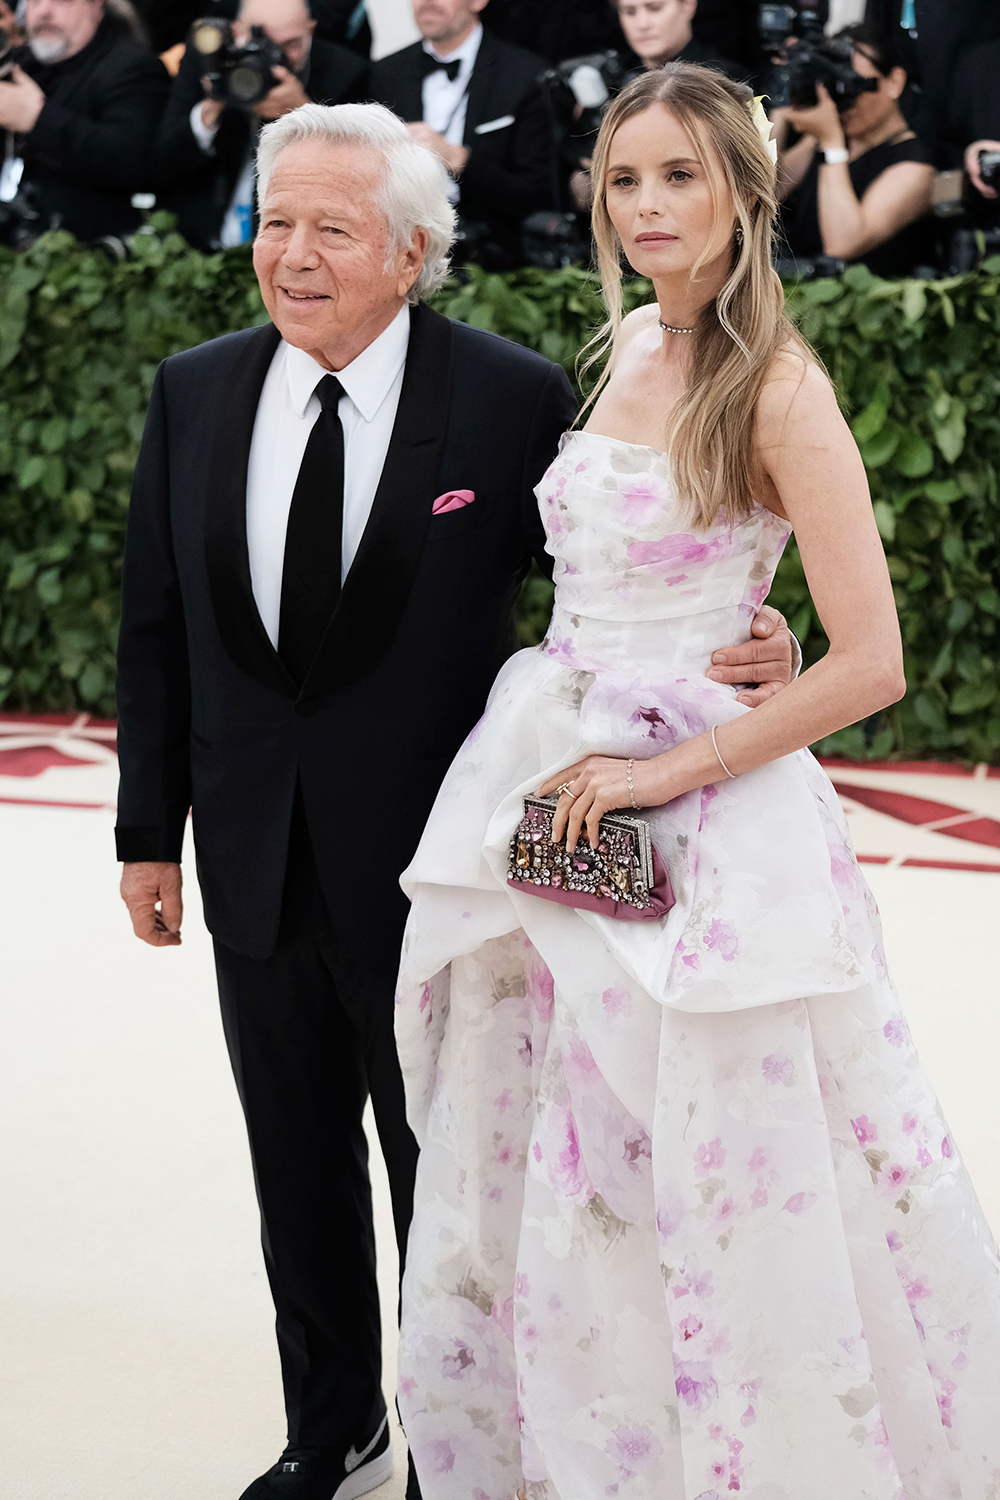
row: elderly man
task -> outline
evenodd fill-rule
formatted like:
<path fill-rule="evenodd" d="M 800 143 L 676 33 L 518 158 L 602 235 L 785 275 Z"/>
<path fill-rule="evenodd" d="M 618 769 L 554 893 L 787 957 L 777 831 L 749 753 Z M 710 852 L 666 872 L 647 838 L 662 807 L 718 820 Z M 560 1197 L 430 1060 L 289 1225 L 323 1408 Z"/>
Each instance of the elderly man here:
<path fill-rule="evenodd" d="M 246 40 L 252 26 L 260 26 L 282 52 L 285 62 L 272 70 L 276 82 L 268 94 L 248 111 L 206 96 L 199 54 L 189 46 L 174 81 L 154 147 L 153 162 L 161 206 L 176 214 L 180 231 L 195 248 L 210 250 L 250 241 L 254 198 L 254 151 L 261 124 L 281 117 L 309 100 L 331 105 L 363 97 L 366 61 L 347 48 L 314 38 L 315 23 L 306 0 L 244 0 L 234 30 L 237 40 Z"/>
<path fill-rule="evenodd" d="M 134 39 L 117 8 L 98 0 L 27 0 L 23 11 L 28 42 L 16 51 L 11 78 L 0 82 L 0 130 L 8 132 L 0 185 L 0 199 L 11 199 L 18 190 L 35 215 L 38 233 L 53 224 L 66 228 L 82 239 L 130 233 L 141 224 L 141 214 L 131 206 L 132 194 L 149 186 L 148 154 L 170 81 L 162 64 Z"/>
<path fill-rule="evenodd" d="M 125 558 L 119 689 L 121 784 L 117 835 L 124 896 L 138 937 L 160 947 L 181 941 L 181 845 L 192 806 L 199 878 L 215 951 L 225 1030 L 250 1136 L 284 1380 L 289 1446 L 273 1469 L 249 1486 L 243 1500 L 353 1500 L 387 1478 L 392 1462 L 380 1376 L 380 1333 L 363 1110 L 370 1092 L 389 1177 L 401 1260 L 405 1249 L 416 1160 L 393 1038 L 393 995 L 406 905 L 398 886 L 449 761 L 481 713 L 496 671 L 517 643 L 510 611 L 532 557 L 547 565 L 534 490 L 576 408 L 565 374 L 534 353 L 436 314 L 422 300 L 443 282 L 454 224 L 443 167 L 380 105 L 304 106 L 264 129 L 258 155 L 262 215 L 253 258 L 272 324 L 227 336 L 166 360 L 156 377 L 133 493 Z M 733 678 L 789 678 L 789 636 L 772 613 L 733 660 L 770 659 L 770 665 L 732 667 Z"/>

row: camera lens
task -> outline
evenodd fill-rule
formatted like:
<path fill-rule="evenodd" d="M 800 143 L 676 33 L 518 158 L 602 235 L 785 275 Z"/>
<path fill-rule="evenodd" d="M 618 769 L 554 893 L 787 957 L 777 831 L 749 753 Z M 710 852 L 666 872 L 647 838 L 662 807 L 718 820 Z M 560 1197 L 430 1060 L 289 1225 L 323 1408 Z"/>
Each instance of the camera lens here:
<path fill-rule="evenodd" d="M 267 92 L 266 83 L 258 69 L 243 65 L 235 67 L 228 76 L 228 91 L 233 101 L 240 104 L 254 103 Z"/>
<path fill-rule="evenodd" d="M 209 56 L 217 52 L 223 47 L 225 40 L 225 30 L 221 27 L 210 22 L 203 22 L 195 26 L 191 34 L 191 42 L 193 47 L 204 56 Z"/>

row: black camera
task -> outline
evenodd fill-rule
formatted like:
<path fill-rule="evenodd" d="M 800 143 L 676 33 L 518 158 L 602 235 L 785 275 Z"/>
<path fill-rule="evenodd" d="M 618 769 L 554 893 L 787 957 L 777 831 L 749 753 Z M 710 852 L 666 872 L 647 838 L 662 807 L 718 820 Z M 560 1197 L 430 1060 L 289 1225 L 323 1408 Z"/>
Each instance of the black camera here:
<path fill-rule="evenodd" d="M 1000 151 L 982 150 L 978 153 L 979 174 L 984 184 L 996 190 L 1000 189 Z"/>
<path fill-rule="evenodd" d="M 202 60 L 202 75 L 208 78 L 211 84 L 210 97 L 234 107 L 248 110 L 260 102 L 279 83 L 272 70 L 276 66 L 286 67 L 293 71 L 281 48 L 267 36 L 262 26 L 252 26 L 247 41 L 241 44 L 235 40 L 231 23 L 213 18 L 204 18 L 194 21 L 189 36 L 190 45 Z"/>
<path fill-rule="evenodd" d="M 758 10 L 758 30 L 762 47 L 769 55 L 778 54 L 783 58 L 768 76 L 764 90 L 771 108 L 783 107 L 810 108 L 818 103 L 817 84 L 822 82 L 841 113 L 848 111 L 862 93 L 877 91 L 877 79 L 860 76 L 852 66 L 853 45 L 848 39 L 830 40 L 825 36 L 823 11 L 816 5 L 762 4 Z"/>
<path fill-rule="evenodd" d="M 32 206 L 30 195 L 22 189 L 16 192 L 12 198 L 0 202 L 0 244 L 16 250 L 28 249 L 46 229 L 57 226 L 43 222 L 41 216 Z"/>
<path fill-rule="evenodd" d="M 552 210 L 540 210 L 527 217 L 522 223 L 521 236 L 521 253 L 526 264 L 552 270 L 585 263 L 590 256 L 590 235 L 584 232 L 579 214 L 571 212 L 565 213 Z"/>
<path fill-rule="evenodd" d="M 598 129 L 610 99 L 620 91 L 627 79 L 627 73 L 620 55 L 615 50 L 567 59 L 541 74 L 540 82 L 561 94 L 564 101 L 572 110 L 574 127 L 579 133 L 588 134 Z"/>

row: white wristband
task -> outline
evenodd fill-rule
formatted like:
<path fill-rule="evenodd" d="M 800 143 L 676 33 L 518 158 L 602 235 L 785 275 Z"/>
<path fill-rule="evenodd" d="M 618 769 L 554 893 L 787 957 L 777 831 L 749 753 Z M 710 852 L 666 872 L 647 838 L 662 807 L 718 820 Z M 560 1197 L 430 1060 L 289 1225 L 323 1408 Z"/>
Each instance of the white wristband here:
<path fill-rule="evenodd" d="M 845 147 L 824 149 L 823 154 L 825 164 L 834 164 L 847 163 L 849 160 L 849 151 Z"/>

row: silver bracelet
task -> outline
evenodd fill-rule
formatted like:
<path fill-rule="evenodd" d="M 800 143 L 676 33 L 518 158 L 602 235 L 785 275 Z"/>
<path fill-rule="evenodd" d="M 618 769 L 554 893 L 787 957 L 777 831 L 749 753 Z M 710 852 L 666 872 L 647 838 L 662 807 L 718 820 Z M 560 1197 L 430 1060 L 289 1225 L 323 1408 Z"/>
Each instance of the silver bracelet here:
<path fill-rule="evenodd" d="M 635 799 L 632 771 L 634 763 L 632 759 L 628 759 L 626 767 L 626 777 L 631 807 L 638 810 L 638 805 Z"/>
<path fill-rule="evenodd" d="M 734 773 L 731 772 L 725 762 L 718 748 L 716 737 L 716 728 L 714 725 L 711 730 L 711 738 L 714 751 L 721 766 L 726 775 L 730 779 L 735 779 Z"/>
<path fill-rule="evenodd" d="M 842 147 L 824 148 L 823 155 L 824 164 L 838 164 L 847 163 L 850 158 L 850 153 L 846 148 Z"/>

